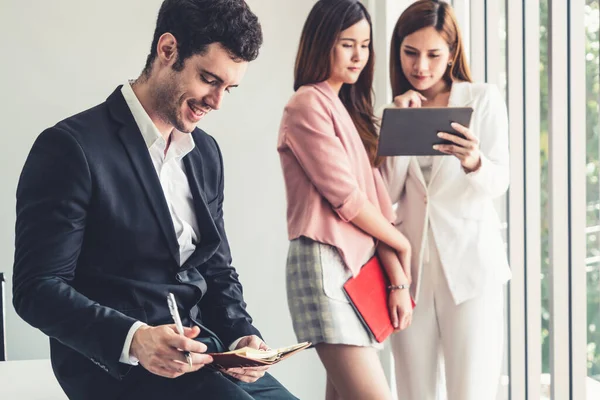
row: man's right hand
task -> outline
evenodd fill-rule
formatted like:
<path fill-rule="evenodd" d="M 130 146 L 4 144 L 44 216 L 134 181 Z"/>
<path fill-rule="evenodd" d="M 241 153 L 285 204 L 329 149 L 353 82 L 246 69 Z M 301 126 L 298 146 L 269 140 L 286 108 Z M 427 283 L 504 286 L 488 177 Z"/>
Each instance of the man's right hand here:
<path fill-rule="evenodd" d="M 187 373 L 196 371 L 213 361 L 211 356 L 203 354 L 208 349 L 205 345 L 193 339 L 201 332 L 197 326 L 190 328 L 184 327 L 184 335 L 178 335 L 175 324 L 154 327 L 148 326 L 142 326 L 134 333 L 130 349 L 130 354 L 138 359 L 140 364 L 151 373 L 168 378 L 175 378 Z M 182 351 L 189 351 L 192 358 L 193 365 L 191 369 Z"/>

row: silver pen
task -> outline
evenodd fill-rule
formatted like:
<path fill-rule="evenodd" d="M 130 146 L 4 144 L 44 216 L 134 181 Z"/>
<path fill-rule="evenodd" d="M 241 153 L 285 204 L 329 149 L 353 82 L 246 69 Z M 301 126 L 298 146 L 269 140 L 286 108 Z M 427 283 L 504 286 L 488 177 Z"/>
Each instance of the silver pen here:
<path fill-rule="evenodd" d="M 174 296 L 172 293 L 168 293 L 167 300 L 169 310 L 174 321 L 178 332 L 180 335 L 184 335 L 184 331 L 180 316 L 178 310 L 176 301 Z M 190 370 L 193 366 L 191 354 L 187 351 L 183 351 L 190 368 Z"/>

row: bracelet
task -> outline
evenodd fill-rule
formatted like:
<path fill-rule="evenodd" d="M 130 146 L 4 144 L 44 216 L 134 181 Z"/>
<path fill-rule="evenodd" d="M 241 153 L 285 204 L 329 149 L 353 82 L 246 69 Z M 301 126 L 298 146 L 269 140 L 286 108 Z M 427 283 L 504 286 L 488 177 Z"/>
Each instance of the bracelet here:
<path fill-rule="evenodd" d="M 389 292 L 396 290 L 400 290 L 407 289 L 411 286 L 408 284 L 401 284 L 399 285 L 389 285 L 387 288 Z"/>

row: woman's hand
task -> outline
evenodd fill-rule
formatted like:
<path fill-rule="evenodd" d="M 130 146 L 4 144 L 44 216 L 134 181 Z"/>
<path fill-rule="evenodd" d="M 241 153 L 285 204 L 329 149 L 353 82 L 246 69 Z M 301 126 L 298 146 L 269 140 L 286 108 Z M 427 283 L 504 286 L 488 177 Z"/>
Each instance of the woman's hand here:
<path fill-rule="evenodd" d="M 427 98 L 418 92 L 413 90 L 409 90 L 401 95 L 394 97 L 394 105 L 398 108 L 417 108 L 421 107 L 423 102 L 427 101 Z"/>
<path fill-rule="evenodd" d="M 395 332 L 405 329 L 411 324 L 412 320 L 413 309 L 409 289 L 397 289 L 389 292 L 388 304 L 391 320 L 395 330 Z"/>
<path fill-rule="evenodd" d="M 406 251 L 402 253 L 408 258 L 404 262 L 401 258 L 401 253 L 382 242 L 378 243 L 377 254 L 389 280 L 394 285 L 406 285 L 405 289 L 395 289 L 390 291 L 388 297 L 388 306 L 390 318 L 396 331 L 403 329 L 409 326 L 412 319 L 412 301 L 408 287 L 410 284 L 410 244 L 402 234 L 402 239 L 406 240 L 407 246 Z"/>
<path fill-rule="evenodd" d="M 434 145 L 433 148 L 445 154 L 453 155 L 459 159 L 463 168 L 467 173 L 477 171 L 481 165 L 481 159 L 479 147 L 479 139 L 466 127 L 457 123 L 452 123 L 451 126 L 457 131 L 465 136 L 464 138 L 445 132 L 439 132 L 438 136 L 443 139 L 453 142 L 455 144 L 448 144 Z"/>

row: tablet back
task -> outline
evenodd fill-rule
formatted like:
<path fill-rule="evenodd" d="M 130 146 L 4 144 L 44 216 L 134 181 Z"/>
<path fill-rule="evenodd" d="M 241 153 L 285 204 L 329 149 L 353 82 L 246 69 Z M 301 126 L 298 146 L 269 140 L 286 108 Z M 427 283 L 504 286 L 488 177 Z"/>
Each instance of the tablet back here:
<path fill-rule="evenodd" d="M 445 155 L 431 147 L 435 144 L 445 144 L 451 142 L 437 138 L 437 133 L 442 131 L 462 136 L 450 126 L 453 121 L 465 126 L 469 126 L 473 109 L 469 107 L 454 107 L 428 108 L 388 108 L 384 110 L 379 138 L 378 155 L 383 156 L 394 156 Z"/>

